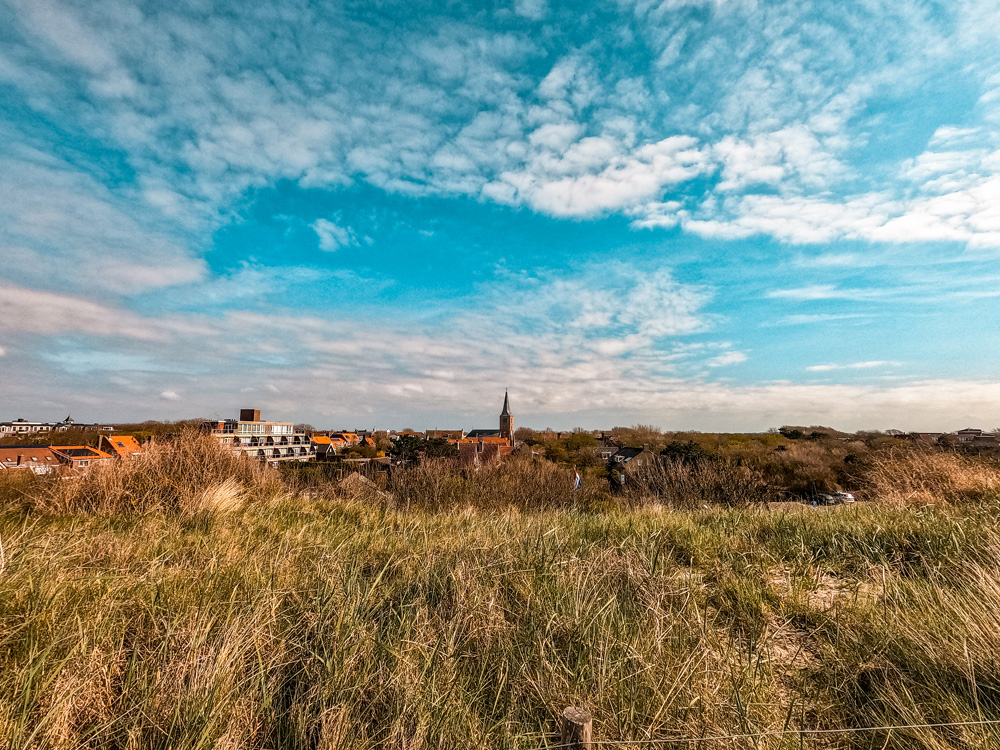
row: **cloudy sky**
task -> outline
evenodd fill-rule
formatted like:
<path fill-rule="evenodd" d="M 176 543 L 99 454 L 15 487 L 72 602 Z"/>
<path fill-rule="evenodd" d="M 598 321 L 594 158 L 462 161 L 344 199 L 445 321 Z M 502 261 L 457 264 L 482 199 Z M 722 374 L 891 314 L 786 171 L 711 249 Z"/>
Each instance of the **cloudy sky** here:
<path fill-rule="evenodd" d="M 651 423 L 670 429 L 763 429 L 788 422 L 858 428 L 946 429 L 1000 426 L 1000 1 L 667 0 L 423 2 L 44 0 L 0 0 L 0 418 L 98 420 L 234 415 L 242 405 L 320 426 L 473 427 L 493 424 L 507 386 L 518 424 L 558 427 Z"/>

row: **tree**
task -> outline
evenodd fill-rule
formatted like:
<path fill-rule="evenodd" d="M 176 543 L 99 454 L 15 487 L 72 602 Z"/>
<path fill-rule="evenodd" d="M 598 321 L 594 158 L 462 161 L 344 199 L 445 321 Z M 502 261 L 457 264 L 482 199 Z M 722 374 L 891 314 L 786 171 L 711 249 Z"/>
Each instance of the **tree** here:
<path fill-rule="evenodd" d="M 582 448 L 594 446 L 596 443 L 596 438 L 588 432 L 575 432 L 571 436 L 567 437 L 563 441 L 567 449 L 571 451 L 579 450 Z"/>
<path fill-rule="evenodd" d="M 537 442 L 537 432 L 530 428 L 524 427 L 520 427 L 514 430 L 514 439 L 518 442 L 533 444 Z"/>
<path fill-rule="evenodd" d="M 660 455 L 666 458 L 671 459 L 685 463 L 696 464 L 701 460 L 707 458 L 709 454 L 704 450 L 700 444 L 692 440 L 687 441 L 673 440 L 662 450 Z"/>
<path fill-rule="evenodd" d="M 401 461 L 410 461 L 415 460 L 424 449 L 425 444 L 427 441 L 420 437 L 415 435 L 403 435 L 398 438 L 389 449 L 389 455 Z"/>
<path fill-rule="evenodd" d="M 421 456 L 432 457 L 447 457 L 454 456 L 456 452 L 455 446 L 442 438 L 427 440 L 418 436 L 405 435 L 398 438 L 389 449 L 389 454 L 400 461 L 410 461 L 415 460 Z"/>

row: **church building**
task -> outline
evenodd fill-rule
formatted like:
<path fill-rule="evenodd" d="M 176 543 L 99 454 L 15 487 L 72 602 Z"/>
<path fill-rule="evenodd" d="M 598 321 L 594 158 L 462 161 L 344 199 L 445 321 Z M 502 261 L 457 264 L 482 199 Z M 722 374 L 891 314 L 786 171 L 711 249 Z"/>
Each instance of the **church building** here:
<path fill-rule="evenodd" d="M 513 416 L 510 410 L 509 395 L 506 390 L 503 406 L 499 419 L 499 429 L 477 429 L 470 431 L 464 439 L 479 442 L 485 441 L 496 442 L 505 441 L 508 447 L 514 447 L 514 431 Z"/>
<path fill-rule="evenodd" d="M 460 459 L 463 463 L 475 466 L 480 466 L 499 459 L 511 453 L 514 445 L 514 433 L 513 416 L 510 410 L 509 397 L 506 391 L 503 406 L 499 419 L 499 429 L 478 429 L 470 431 L 466 437 L 458 442 L 459 454 Z"/>

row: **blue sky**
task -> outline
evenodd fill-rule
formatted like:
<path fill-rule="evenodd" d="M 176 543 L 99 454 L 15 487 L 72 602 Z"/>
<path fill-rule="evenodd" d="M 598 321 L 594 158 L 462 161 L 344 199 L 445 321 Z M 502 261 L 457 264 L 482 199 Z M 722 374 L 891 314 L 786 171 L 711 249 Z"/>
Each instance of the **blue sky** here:
<path fill-rule="evenodd" d="M 1000 423 L 1000 1 L 837 3 L 728 0 L 441 2 L 138 2 L 134 0 L 0 0 L 0 418 L 138 419 L 233 415 L 242 405 L 320 426 L 471 427 L 492 423 L 508 386 L 518 424 L 559 427 L 652 423 L 668 429 L 757 430 L 791 422 L 845 428 L 947 429 Z"/>

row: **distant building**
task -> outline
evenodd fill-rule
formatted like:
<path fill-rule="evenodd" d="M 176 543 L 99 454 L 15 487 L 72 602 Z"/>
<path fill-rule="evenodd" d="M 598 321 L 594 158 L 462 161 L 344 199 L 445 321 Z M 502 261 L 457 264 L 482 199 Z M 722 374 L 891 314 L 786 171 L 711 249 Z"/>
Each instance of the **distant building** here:
<path fill-rule="evenodd" d="M 338 441 L 347 447 L 355 446 L 360 444 L 362 440 L 361 436 L 356 432 L 332 432 L 328 435 L 333 441 Z"/>
<path fill-rule="evenodd" d="M 499 429 L 475 429 L 470 431 L 465 437 L 473 440 L 479 440 L 485 438 L 498 438 L 505 442 L 509 447 L 514 447 L 514 423 L 512 414 L 509 403 L 509 395 L 505 390 L 505 395 L 502 410 L 499 419 Z"/>
<path fill-rule="evenodd" d="M 294 423 L 276 422 L 265 422 L 260 419 L 260 409 L 242 409 L 238 420 L 232 419 L 202 423 L 202 429 L 218 438 L 221 444 L 243 454 L 272 464 L 291 461 L 305 462 L 315 458 L 316 452 L 310 437 L 304 432 L 296 432 Z"/>
<path fill-rule="evenodd" d="M 141 453 L 142 449 L 137 439 L 131 435 L 106 436 L 102 435 L 98 443 L 98 449 L 102 450 L 113 456 L 120 458 L 130 458 Z"/>
<path fill-rule="evenodd" d="M 506 439 L 501 437 L 484 437 L 474 438 L 468 437 L 458 441 L 459 458 L 462 463 L 477 466 L 485 464 L 510 454 L 513 450 Z"/>
<path fill-rule="evenodd" d="M 21 436 L 55 431 L 64 432 L 73 429 L 89 429 L 101 431 L 113 431 L 113 427 L 108 425 L 76 423 L 70 415 L 63 420 L 59 422 L 45 422 L 29 421 L 22 418 L 0 423 L 0 438 L 6 437 Z"/>
<path fill-rule="evenodd" d="M 955 439 L 960 443 L 974 443 L 976 439 L 982 436 L 984 432 L 980 429 L 974 428 L 966 428 L 955 432 Z"/>
<path fill-rule="evenodd" d="M 0 422 L 0 437 L 18 436 L 51 431 L 53 428 L 53 423 L 39 422 L 28 421 L 22 418 L 6 422 Z"/>
<path fill-rule="evenodd" d="M 609 466 L 613 469 L 630 469 L 647 467 L 652 465 L 660 459 L 653 451 L 651 451 L 648 444 L 640 448 L 634 447 L 622 447 L 613 452 L 608 460 Z"/>
<path fill-rule="evenodd" d="M 426 440 L 443 439 L 453 442 L 456 442 L 463 439 L 466 435 L 463 429 L 453 430 L 435 430 L 426 430 Z"/>
<path fill-rule="evenodd" d="M 333 455 L 335 452 L 332 439 L 328 436 L 322 435 L 312 435 L 310 441 L 317 459 L 324 459 Z"/>
<path fill-rule="evenodd" d="M 59 460 L 48 446 L 12 446 L 0 447 L 0 471 L 9 470 L 29 470 L 37 474 L 46 474 L 53 471 L 60 466 Z"/>
<path fill-rule="evenodd" d="M 74 470 L 88 469 L 99 463 L 113 459 L 111 455 L 95 448 L 87 446 L 51 446 L 50 449 L 60 463 Z"/>

